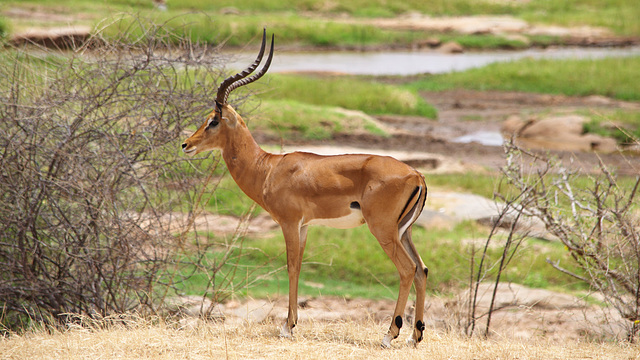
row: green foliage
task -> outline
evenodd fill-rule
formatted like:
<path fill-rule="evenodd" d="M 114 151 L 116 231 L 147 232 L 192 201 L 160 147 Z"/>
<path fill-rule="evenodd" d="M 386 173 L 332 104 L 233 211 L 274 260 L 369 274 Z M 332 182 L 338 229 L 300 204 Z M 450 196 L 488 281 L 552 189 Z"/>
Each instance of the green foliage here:
<path fill-rule="evenodd" d="M 480 90 L 493 90 L 516 91 L 570 95 L 575 96 L 602 95 L 624 100 L 636 101 L 640 100 L 640 89 L 637 85 L 640 81 L 640 57 L 590 59 L 574 60 L 522 59 L 517 61 L 496 63 L 480 68 L 471 69 L 466 71 L 431 76 L 413 83 L 410 87 L 420 90 L 441 90 L 455 88 L 468 88 Z"/>

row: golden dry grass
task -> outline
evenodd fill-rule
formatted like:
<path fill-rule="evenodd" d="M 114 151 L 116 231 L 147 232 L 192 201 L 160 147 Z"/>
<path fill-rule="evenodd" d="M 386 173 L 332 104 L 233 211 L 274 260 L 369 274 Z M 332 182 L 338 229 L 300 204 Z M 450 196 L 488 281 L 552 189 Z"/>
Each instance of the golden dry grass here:
<path fill-rule="evenodd" d="M 427 329 L 424 341 L 415 349 L 403 345 L 410 332 L 406 331 L 395 342 L 392 349 L 381 349 L 379 343 L 386 326 L 372 322 L 301 323 L 293 340 L 278 338 L 275 324 L 238 324 L 206 323 L 193 321 L 189 324 L 154 322 L 137 320 L 124 326 L 111 326 L 106 329 L 73 328 L 65 331 L 36 331 L 0 339 L 0 359 L 288 359 L 517 359 L 640 359 L 640 346 L 627 344 L 573 342 L 561 344 L 552 344 L 541 341 L 527 342 L 499 339 L 485 340 L 468 338 Z"/>

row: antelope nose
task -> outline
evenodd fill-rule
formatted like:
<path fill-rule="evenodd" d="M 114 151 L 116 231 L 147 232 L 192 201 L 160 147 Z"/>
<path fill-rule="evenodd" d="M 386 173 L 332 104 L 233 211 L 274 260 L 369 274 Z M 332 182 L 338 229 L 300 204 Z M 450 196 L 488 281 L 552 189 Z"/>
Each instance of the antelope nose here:
<path fill-rule="evenodd" d="M 187 144 L 185 143 L 182 144 L 182 149 L 185 149 L 187 146 Z"/>

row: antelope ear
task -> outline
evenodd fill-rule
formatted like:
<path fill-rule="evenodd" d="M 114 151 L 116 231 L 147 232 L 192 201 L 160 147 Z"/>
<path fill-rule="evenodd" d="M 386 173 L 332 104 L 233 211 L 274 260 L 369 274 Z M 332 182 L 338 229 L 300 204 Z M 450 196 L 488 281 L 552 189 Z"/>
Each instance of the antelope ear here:
<path fill-rule="evenodd" d="M 230 111 L 223 115 L 222 118 L 224 120 L 228 127 L 232 128 L 236 128 L 235 127 L 238 122 L 237 118 L 237 114 L 233 111 Z"/>

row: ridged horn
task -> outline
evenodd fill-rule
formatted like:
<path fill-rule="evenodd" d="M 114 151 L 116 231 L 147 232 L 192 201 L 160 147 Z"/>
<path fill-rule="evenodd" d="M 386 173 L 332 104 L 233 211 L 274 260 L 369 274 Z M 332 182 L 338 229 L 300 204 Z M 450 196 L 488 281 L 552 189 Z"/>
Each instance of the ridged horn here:
<path fill-rule="evenodd" d="M 219 87 L 217 93 L 216 102 L 221 105 L 227 104 L 227 99 L 231 91 L 241 86 L 246 85 L 255 81 L 262 77 L 267 71 L 271 63 L 274 49 L 274 35 L 272 34 L 270 49 L 267 61 L 261 70 L 257 73 L 247 78 L 245 78 L 249 75 L 257 68 L 261 61 L 263 56 L 266 44 L 266 29 L 264 29 L 261 47 L 260 51 L 255 61 L 247 68 L 243 71 L 225 79 Z"/>

